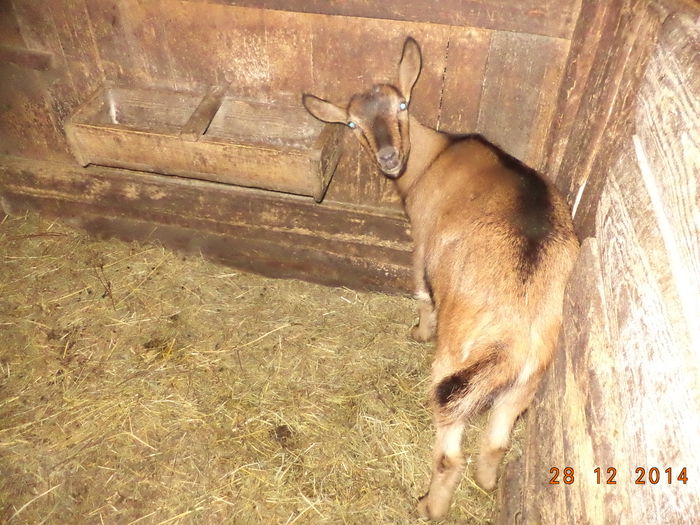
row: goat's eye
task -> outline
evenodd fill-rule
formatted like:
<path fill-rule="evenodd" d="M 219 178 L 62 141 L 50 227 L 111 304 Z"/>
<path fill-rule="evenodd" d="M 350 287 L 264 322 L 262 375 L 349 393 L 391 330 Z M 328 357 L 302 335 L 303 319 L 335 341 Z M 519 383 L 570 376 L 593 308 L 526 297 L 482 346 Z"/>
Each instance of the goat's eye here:
<path fill-rule="evenodd" d="M 357 126 L 355 122 L 353 121 L 349 121 L 348 123 L 347 121 L 347 126 L 352 129 L 355 129 Z"/>
<path fill-rule="evenodd" d="M 402 112 L 403 111 L 407 109 L 407 103 L 405 101 L 402 101 L 401 103 L 400 101 L 399 108 Z"/>

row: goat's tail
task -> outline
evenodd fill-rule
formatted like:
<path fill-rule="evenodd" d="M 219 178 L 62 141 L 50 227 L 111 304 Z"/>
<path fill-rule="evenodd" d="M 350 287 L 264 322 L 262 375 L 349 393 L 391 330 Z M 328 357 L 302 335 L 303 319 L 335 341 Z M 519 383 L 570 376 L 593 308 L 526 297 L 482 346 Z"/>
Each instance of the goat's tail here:
<path fill-rule="evenodd" d="M 453 421 L 468 418 L 490 406 L 496 397 L 513 383 L 512 364 L 510 359 L 508 346 L 500 342 L 486 345 L 473 349 L 461 368 L 437 381 L 434 387 L 433 398 L 436 408 L 436 415 L 443 421 Z"/>

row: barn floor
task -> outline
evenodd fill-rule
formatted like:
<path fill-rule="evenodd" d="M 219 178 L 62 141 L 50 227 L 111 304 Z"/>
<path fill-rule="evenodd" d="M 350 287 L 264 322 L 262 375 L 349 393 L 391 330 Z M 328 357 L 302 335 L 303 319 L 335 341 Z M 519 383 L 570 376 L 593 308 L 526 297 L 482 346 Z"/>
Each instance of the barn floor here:
<path fill-rule="evenodd" d="M 96 240 L 61 224 L 33 216 L 0 219 L 0 521 L 15 523 L 244 523 L 418 523 L 413 506 L 428 484 L 432 428 L 426 393 L 432 347 L 409 341 L 408 330 L 414 319 L 412 299 L 258 277 L 166 250 L 158 246 Z M 448 523 L 489 523 L 494 510 L 494 496 L 479 490 L 468 473 L 463 480 Z M 476 453 L 483 415 L 469 428 L 464 447 L 468 455 Z M 517 441 L 510 455 L 519 453 Z"/>

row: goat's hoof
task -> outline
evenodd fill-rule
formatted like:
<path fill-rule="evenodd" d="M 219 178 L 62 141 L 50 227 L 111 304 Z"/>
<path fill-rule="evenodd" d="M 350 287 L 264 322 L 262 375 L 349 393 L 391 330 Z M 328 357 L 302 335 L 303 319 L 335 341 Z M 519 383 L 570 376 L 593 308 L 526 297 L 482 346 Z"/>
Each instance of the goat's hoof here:
<path fill-rule="evenodd" d="M 494 471 L 485 472 L 477 468 L 476 473 L 475 471 L 474 479 L 479 487 L 486 491 L 491 491 L 495 488 L 497 481 L 497 473 Z"/>
<path fill-rule="evenodd" d="M 442 508 L 445 506 L 430 500 L 429 493 L 419 499 L 417 506 L 417 511 L 420 517 L 425 520 L 438 520 L 444 518 L 449 508 Z"/>
<path fill-rule="evenodd" d="M 412 327 L 410 334 L 412 339 L 420 343 L 424 343 L 429 341 L 433 338 L 433 334 L 430 330 L 426 330 L 421 324 L 417 324 Z"/>
<path fill-rule="evenodd" d="M 423 519 L 428 520 L 432 519 L 428 503 L 428 499 L 427 495 L 420 498 L 417 506 L 417 511 L 419 516 Z"/>

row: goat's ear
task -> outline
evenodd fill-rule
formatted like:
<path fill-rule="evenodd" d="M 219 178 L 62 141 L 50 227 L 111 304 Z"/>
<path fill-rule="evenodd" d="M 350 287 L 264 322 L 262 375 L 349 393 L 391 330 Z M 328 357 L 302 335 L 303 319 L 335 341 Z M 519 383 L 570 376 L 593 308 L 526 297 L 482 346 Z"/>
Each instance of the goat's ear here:
<path fill-rule="evenodd" d="M 407 102 L 410 100 L 411 92 L 421 70 L 421 53 L 419 45 L 412 37 L 408 37 L 405 41 L 401 60 L 399 64 L 399 88 L 402 95 Z"/>
<path fill-rule="evenodd" d="M 327 101 L 310 94 L 304 94 L 302 98 L 302 102 L 308 112 L 316 118 L 324 122 L 333 123 L 338 123 L 347 124 L 347 111 Z"/>

